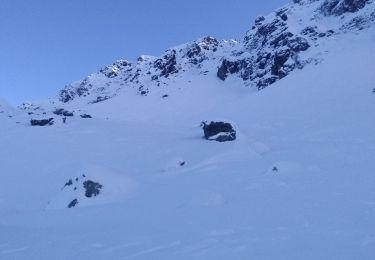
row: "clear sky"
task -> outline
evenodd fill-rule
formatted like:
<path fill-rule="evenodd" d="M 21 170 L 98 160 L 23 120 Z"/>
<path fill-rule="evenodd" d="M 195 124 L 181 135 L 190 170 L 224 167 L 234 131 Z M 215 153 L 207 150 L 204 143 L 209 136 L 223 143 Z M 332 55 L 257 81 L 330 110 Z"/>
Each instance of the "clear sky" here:
<path fill-rule="evenodd" d="M 245 33 L 252 25 L 254 18 L 260 14 L 267 14 L 288 2 L 288 0 L 263 0 L 259 1 L 243 0 L 0 0 L 0 96 L 14 104 L 27 100 L 42 99 L 54 95 L 68 83 L 81 79 L 118 59 L 134 60 L 141 54 L 159 55 L 168 48 L 204 36 L 209 35 L 224 39 L 242 39 Z"/>

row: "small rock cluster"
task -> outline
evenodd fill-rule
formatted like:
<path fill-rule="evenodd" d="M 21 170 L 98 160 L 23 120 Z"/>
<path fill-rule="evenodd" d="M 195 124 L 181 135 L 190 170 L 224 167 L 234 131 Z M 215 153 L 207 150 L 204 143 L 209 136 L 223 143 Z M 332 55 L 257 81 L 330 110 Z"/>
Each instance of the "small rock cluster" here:
<path fill-rule="evenodd" d="M 63 190 L 69 187 L 71 188 L 71 192 L 79 193 L 77 195 L 77 197 L 78 197 L 83 188 L 85 198 L 92 198 L 97 196 L 100 195 L 101 191 L 102 191 L 103 185 L 98 182 L 96 182 L 92 180 L 87 180 L 85 175 L 84 174 L 79 177 L 77 177 L 73 179 L 69 179 L 65 184 L 63 188 Z M 70 208 L 77 206 L 79 203 L 79 199 L 75 197 L 73 200 L 68 203 L 67 207 Z"/>
<path fill-rule="evenodd" d="M 56 109 L 53 113 L 57 115 L 62 116 L 70 117 L 74 116 L 74 113 L 70 111 L 68 111 L 62 108 L 57 108 L 59 109 Z"/>

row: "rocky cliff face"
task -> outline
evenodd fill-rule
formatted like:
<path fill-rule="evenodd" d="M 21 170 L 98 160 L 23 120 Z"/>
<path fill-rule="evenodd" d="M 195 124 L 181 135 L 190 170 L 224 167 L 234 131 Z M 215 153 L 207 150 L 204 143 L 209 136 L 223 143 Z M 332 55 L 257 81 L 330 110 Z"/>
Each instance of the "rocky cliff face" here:
<path fill-rule="evenodd" d="M 144 56 L 140 56 L 136 62 L 131 62 L 124 60 L 117 61 L 111 65 L 105 67 L 81 81 L 70 84 L 60 91 L 59 96 L 59 101 L 66 103 L 80 97 L 94 96 L 90 102 L 95 103 L 106 100 L 114 96 L 119 89 L 126 87 L 136 88 L 139 95 L 147 95 L 152 89 L 168 85 L 171 79 L 176 78 L 183 73 L 190 71 L 198 71 L 202 72 L 203 63 L 210 62 L 214 62 L 222 56 L 222 54 L 216 55 L 219 49 L 221 53 L 226 49 L 230 49 L 239 43 L 232 41 L 220 41 L 212 37 L 206 37 L 196 41 L 172 48 L 168 49 L 162 57 Z"/>
<path fill-rule="evenodd" d="M 242 78 L 246 85 L 255 87 L 261 89 L 266 87 L 278 80 L 286 76 L 295 69 L 301 69 L 307 64 L 318 61 L 318 57 L 313 55 L 314 51 L 308 52 L 311 48 L 315 49 L 319 47 L 321 42 L 327 41 L 338 36 L 343 33 L 348 32 L 348 27 L 353 32 L 360 30 L 367 26 L 374 21 L 374 12 L 369 8 L 363 12 L 358 12 L 371 2 L 366 0 L 327 0 L 323 1 L 317 0 L 294 0 L 292 4 L 278 10 L 266 17 L 262 16 L 257 18 L 253 27 L 247 32 L 243 43 L 244 47 L 243 51 L 224 58 L 217 75 L 223 80 L 232 75 Z"/>
<path fill-rule="evenodd" d="M 169 49 L 161 57 L 147 56 L 141 56 L 134 62 L 119 60 L 82 80 L 72 83 L 59 92 L 57 99 L 52 100 L 52 104 L 61 103 L 68 103 L 81 98 L 88 104 L 94 104 L 108 100 L 115 96 L 123 89 L 135 89 L 138 95 L 145 96 L 152 94 L 154 90 L 167 87 L 184 75 L 191 74 L 206 76 L 208 72 L 224 81 L 231 77 L 239 79 L 248 87 L 260 90 L 289 75 L 292 71 L 304 68 L 307 64 L 317 63 L 323 59 L 322 55 L 325 51 L 326 43 L 338 41 L 341 34 L 352 33 L 357 33 L 373 24 L 375 20 L 375 6 L 374 1 L 368 0 L 295 0 L 290 4 L 285 6 L 266 16 L 257 17 L 252 27 L 246 34 L 242 42 L 232 41 L 221 41 L 212 37 L 207 37 Z"/>

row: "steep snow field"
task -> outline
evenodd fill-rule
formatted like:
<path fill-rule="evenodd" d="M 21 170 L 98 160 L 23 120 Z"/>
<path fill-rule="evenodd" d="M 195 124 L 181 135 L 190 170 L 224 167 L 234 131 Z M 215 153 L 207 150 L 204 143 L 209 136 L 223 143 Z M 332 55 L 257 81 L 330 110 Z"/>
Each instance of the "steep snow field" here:
<path fill-rule="evenodd" d="M 375 76 L 373 72 L 375 56 L 375 31 L 369 30 L 363 35 L 348 34 L 346 39 L 318 65 L 308 65 L 260 92 L 255 92 L 243 87 L 241 82 L 233 78 L 223 82 L 214 75 L 206 77 L 189 75 L 176 81 L 177 90 L 164 99 L 157 94 L 146 97 L 126 95 L 126 91 L 108 102 L 80 108 L 95 116 L 91 119 L 68 118 L 66 124 L 57 123 L 49 127 L 30 127 L 16 111 L 10 119 L 6 112 L 1 114 L 0 135 L 1 180 L 0 197 L 0 259 L 203 259 L 306 259 L 375 259 L 375 135 L 373 110 L 375 112 Z M 201 120 L 223 119 L 233 122 L 239 131 L 236 142 L 221 143 L 204 140 L 199 125 Z M 95 180 L 103 185 L 102 194 L 93 198 L 86 198 L 81 190 L 84 179 Z M 68 209 L 67 205 L 75 197 L 79 201 L 76 207 Z M 69 178 L 73 180 L 74 185 L 63 187 Z"/>

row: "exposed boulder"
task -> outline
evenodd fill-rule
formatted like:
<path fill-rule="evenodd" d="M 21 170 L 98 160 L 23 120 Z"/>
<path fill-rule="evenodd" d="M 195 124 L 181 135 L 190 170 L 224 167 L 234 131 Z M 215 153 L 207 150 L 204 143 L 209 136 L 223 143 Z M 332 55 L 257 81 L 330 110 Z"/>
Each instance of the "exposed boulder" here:
<path fill-rule="evenodd" d="M 72 179 L 70 179 L 65 183 L 64 187 L 65 189 L 65 187 L 73 185 L 73 183 Z"/>
<path fill-rule="evenodd" d="M 75 207 L 78 203 L 78 199 L 76 199 L 72 200 L 68 205 L 68 209 L 69 208 Z"/>
<path fill-rule="evenodd" d="M 57 115 L 62 116 L 69 117 L 74 116 L 74 113 L 70 111 L 68 111 L 62 108 L 58 108 L 60 109 L 56 109 L 53 113 Z"/>
<path fill-rule="evenodd" d="M 85 196 L 89 198 L 96 196 L 100 194 L 101 190 L 103 187 L 100 183 L 89 180 L 83 182 L 83 186 L 85 189 Z"/>
<path fill-rule="evenodd" d="M 40 119 L 42 120 L 32 119 L 30 120 L 30 124 L 33 126 L 40 126 L 53 125 L 54 123 L 54 118 L 50 118 L 48 119 Z"/>
<path fill-rule="evenodd" d="M 180 161 L 179 163 L 179 167 L 180 165 L 181 167 L 185 165 L 187 163 L 184 161 Z"/>
<path fill-rule="evenodd" d="M 204 133 L 204 137 L 208 140 L 214 140 L 219 142 L 234 141 L 236 138 L 236 132 L 234 128 L 230 123 L 222 122 L 216 122 L 212 121 L 208 123 L 209 122 L 205 121 L 201 123 Z"/>
<path fill-rule="evenodd" d="M 92 118 L 92 116 L 88 114 L 83 114 L 81 115 L 80 116 L 80 117 L 85 119 Z"/>

